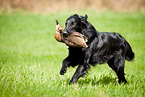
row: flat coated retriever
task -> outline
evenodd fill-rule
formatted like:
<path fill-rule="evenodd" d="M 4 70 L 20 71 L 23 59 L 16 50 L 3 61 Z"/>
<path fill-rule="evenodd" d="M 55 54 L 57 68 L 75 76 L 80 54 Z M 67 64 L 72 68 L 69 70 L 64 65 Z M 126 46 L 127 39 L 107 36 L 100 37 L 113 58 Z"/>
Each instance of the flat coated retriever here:
<path fill-rule="evenodd" d="M 92 24 L 87 21 L 88 16 L 87 15 L 83 16 L 79 16 L 76 14 L 74 14 L 67 19 L 65 24 L 65 28 L 62 32 L 65 37 L 66 37 L 73 33 L 74 32 L 78 32 L 84 35 L 88 38 L 88 42 L 87 43 L 88 47 L 87 48 L 75 47 L 70 47 L 69 45 L 69 55 L 64 59 L 62 63 L 62 67 L 60 73 L 62 75 L 67 72 L 67 67 L 71 66 L 73 67 L 77 65 L 79 65 L 78 66 L 72 78 L 69 83 L 73 83 L 77 82 L 78 79 L 86 74 L 91 65 L 94 66 L 97 64 L 101 64 L 107 62 L 110 67 L 115 71 L 118 77 L 119 81 L 119 83 L 125 83 L 127 82 L 124 75 L 125 75 L 124 70 L 125 59 L 129 61 L 132 61 L 134 58 L 134 52 L 133 52 L 131 47 L 127 41 L 121 35 L 117 33 L 104 32 L 100 32 L 95 29 Z"/>

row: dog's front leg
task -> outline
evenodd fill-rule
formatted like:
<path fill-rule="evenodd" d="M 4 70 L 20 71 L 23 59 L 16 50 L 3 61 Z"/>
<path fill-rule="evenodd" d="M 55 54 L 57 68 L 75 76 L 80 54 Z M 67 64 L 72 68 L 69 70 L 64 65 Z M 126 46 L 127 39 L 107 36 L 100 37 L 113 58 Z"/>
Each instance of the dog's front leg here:
<path fill-rule="evenodd" d="M 72 78 L 69 83 L 69 84 L 77 82 L 77 80 L 87 72 L 87 67 L 86 69 L 83 65 L 79 65 Z"/>
<path fill-rule="evenodd" d="M 62 64 L 62 68 L 61 68 L 60 73 L 61 75 L 65 75 L 63 74 L 66 73 L 68 65 L 69 63 L 70 65 L 69 57 L 67 57 L 67 58 L 63 60 Z"/>
<path fill-rule="evenodd" d="M 79 65 L 74 74 L 72 78 L 69 83 L 69 84 L 77 82 L 78 79 L 87 73 L 88 69 L 90 68 L 89 61 L 90 57 L 90 53 L 86 53 L 86 56 L 85 56 L 83 65 Z"/>

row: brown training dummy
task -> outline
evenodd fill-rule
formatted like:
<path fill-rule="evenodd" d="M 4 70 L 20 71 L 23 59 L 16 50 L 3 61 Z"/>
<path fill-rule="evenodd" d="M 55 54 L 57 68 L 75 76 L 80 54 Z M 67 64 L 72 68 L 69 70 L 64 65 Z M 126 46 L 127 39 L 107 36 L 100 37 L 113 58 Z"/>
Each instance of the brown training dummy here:
<path fill-rule="evenodd" d="M 69 46 L 76 47 L 80 47 L 87 48 L 88 47 L 86 43 L 87 42 L 87 38 L 85 37 L 83 37 L 85 36 L 77 32 L 73 32 L 72 34 L 67 37 L 63 37 L 63 33 L 62 32 L 63 28 L 62 27 L 56 19 L 56 29 L 55 38 L 58 42 L 62 42 Z"/>

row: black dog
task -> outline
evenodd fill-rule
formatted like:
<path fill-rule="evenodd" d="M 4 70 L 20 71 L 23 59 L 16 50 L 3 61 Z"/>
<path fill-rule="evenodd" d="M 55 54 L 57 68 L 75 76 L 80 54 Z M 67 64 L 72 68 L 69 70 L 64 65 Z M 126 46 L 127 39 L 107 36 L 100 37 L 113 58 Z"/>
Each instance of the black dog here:
<path fill-rule="evenodd" d="M 134 58 L 134 54 L 129 44 L 120 34 L 116 33 L 103 32 L 101 33 L 96 30 L 87 20 L 87 15 L 85 15 L 85 17 L 75 14 L 71 16 L 66 20 L 65 28 L 62 32 L 65 37 L 69 36 L 70 34 L 74 32 L 78 32 L 84 35 L 88 38 L 88 43 L 87 41 L 88 48 L 84 48 L 70 47 L 69 45 L 69 53 L 68 57 L 64 59 L 62 63 L 62 67 L 60 73 L 62 76 L 65 72 L 66 74 L 67 67 L 71 66 L 73 67 L 77 65 L 78 65 L 78 67 L 72 78 L 69 83 L 73 83 L 77 82 L 77 80 L 85 74 L 86 74 L 91 65 L 95 66 L 95 64 L 101 64 L 107 62 L 110 67 L 115 71 L 118 77 L 119 81 L 119 83 L 125 83 L 127 82 L 124 75 L 124 69 L 125 59 L 129 60 L 127 61 L 132 61 Z"/>

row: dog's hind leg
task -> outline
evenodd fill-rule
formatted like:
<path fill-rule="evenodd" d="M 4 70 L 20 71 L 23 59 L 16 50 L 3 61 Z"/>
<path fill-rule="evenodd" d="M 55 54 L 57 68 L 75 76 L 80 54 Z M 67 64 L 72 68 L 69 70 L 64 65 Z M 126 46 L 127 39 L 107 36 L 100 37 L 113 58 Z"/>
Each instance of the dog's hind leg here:
<path fill-rule="evenodd" d="M 121 56 L 116 55 L 118 56 L 114 57 L 108 61 L 108 65 L 115 71 L 118 77 L 119 81 L 119 83 L 126 83 L 127 82 L 124 75 L 125 75 L 124 71 L 125 57 L 124 57 L 120 55 Z"/>

